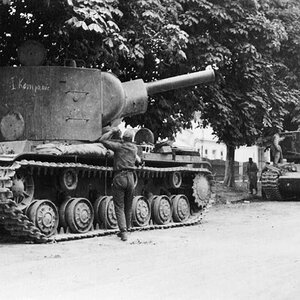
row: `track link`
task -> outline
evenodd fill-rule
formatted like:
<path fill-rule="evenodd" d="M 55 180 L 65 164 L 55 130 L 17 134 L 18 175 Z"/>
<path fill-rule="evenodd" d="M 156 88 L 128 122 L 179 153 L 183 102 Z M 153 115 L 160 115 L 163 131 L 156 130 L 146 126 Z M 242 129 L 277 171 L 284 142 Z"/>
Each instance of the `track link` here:
<path fill-rule="evenodd" d="M 18 169 L 23 166 L 34 168 L 48 168 L 51 173 L 51 168 L 68 168 L 73 167 L 85 172 L 96 174 L 98 172 L 108 172 L 112 177 L 113 171 L 112 167 L 94 166 L 78 163 L 52 163 L 22 160 L 23 161 L 15 162 L 10 166 L 0 167 L 0 224 L 6 231 L 10 233 L 10 237 L 19 241 L 38 243 L 47 243 L 82 239 L 116 234 L 119 230 L 115 229 L 97 229 L 84 233 L 79 233 L 75 234 L 67 233 L 58 234 L 51 237 L 47 237 L 41 232 L 18 206 L 13 199 L 13 194 L 11 190 L 13 177 Z M 182 223 L 176 223 L 172 222 L 162 225 L 150 225 L 142 227 L 133 227 L 131 231 L 138 231 L 155 230 L 172 228 L 197 225 L 201 222 L 207 210 L 207 204 L 202 209 L 202 210 L 190 216 L 189 219 Z M 201 173 L 208 173 L 208 169 L 198 168 L 177 167 L 169 168 L 161 168 L 146 167 L 136 170 L 139 175 L 145 177 L 158 177 L 174 171 Z"/>

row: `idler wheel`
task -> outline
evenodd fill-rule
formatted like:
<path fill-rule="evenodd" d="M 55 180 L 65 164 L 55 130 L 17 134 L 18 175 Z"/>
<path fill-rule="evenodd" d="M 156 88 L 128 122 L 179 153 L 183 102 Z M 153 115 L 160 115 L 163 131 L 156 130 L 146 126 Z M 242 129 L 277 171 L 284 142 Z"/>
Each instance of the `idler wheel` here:
<path fill-rule="evenodd" d="M 143 227 L 148 225 L 151 217 L 151 213 L 150 206 L 147 200 L 142 196 L 137 196 L 133 198 L 132 209 L 132 221 L 134 225 L 139 227 Z"/>
<path fill-rule="evenodd" d="M 29 206 L 33 199 L 34 191 L 34 181 L 32 176 L 28 174 L 24 174 L 23 172 L 19 172 L 13 177 L 12 184 L 13 200 L 18 204 L 19 209 L 24 209 Z"/>
<path fill-rule="evenodd" d="M 97 216 L 97 220 L 99 220 L 99 224 L 103 224 L 105 229 L 113 229 L 117 228 L 117 220 L 114 207 L 113 197 L 111 196 L 103 196 L 99 201 L 97 212 L 96 211 Z M 95 203 L 94 208 L 96 204 L 97 203 Z"/>
<path fill-rule="evenodd" d="M 74 190 L 77 188 L 78 182 L 78 174 L 75 169 L 70 168 L 62 170 L 59 176 L 59 180 L 60 186 L 64 191 L 69 191 Z"/>
<path fill-rule="evenodd" d="M 76 233 L 82 233 L 86 232 L 90 230 L 93 224 L 94 216 L 94 212 L 93 207 L 91 203 L 88 199 L 84 198 L 73 198 L 72 200 L 68 202 L 65 206 L 65 220 L 71 231 L 71 232 Z"/>
<path fill-rule="evenodd" d="M 170 200 L 167 196 L 164 195 L 160 196 L 153 196 L 151 205 L 153 218 L 156 224 L 162 225 L 165 224 L 169 223 L 171 221 L 172 213 L 171 205 Z"/>
<path fill-rule="evenodd" d="M 26 211 L 28 217 L 41 232 L 47 236 L 50 236 L 56 233 L 58 225 L 59 218 L 58 215 L 58 211 L 55 205 L 55 204 L 48 200 L 39 200 L 35 201 L 30 205 Z"/>
<path fill-rule="evenodd" d="M 172 212 L 173 220 L 176 222 L 183 222 L 189 218 L 190 216 L 190 205 L 188 200 L 186 196 L 184 195 L 174 195 L 171 197 L 172 205 Z"/>

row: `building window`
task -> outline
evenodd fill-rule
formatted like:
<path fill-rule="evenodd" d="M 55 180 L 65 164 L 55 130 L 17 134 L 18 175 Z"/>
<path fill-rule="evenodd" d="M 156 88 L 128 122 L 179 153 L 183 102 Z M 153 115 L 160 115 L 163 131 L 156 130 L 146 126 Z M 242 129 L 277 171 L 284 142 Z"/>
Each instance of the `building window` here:
<path fill-rule="evenodd" d="M 214 149 L 213 151 L 212 149 L 212 153 L 213 159 L 216 159 L 216 152 L 218 152 Z"/>
<path fill-rule="evenodd" d="M 223 151 L 220 152 L 221 156 L 222 161 L 223 159 L 223 155 L 224 157 Z"/>

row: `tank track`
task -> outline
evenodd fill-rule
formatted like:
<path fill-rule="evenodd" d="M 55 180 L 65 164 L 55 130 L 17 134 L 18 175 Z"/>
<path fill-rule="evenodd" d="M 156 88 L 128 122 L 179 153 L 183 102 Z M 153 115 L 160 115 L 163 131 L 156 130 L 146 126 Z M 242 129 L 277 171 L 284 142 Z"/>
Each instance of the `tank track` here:
<path fill-rule="evenodd" d="M 262 179 L 261 177 L 262 187 L 263 189 L 267 200 L 279 201 L 283 200 L 283 199 L 280 193 L 279 188 L 278 180 L 280 173 L 280 171 L 275 169 L 268 169 L 268 170 L 262 173 Z"/>
<path fill-rule="evenodd" d="M 83 233 L 69 234 L 71 233 L 61 233 L 51 237 L 47 237 L 41 232 L 18 206 L 13 200 L 13 194 L 11 190 L 12 184 L 12 179 L 16 171 L 23 166 L 34 168 L 49 168 L 50 173 L 52 168 L 68 168 L 72 167 L 77 168 L 90 174 L 95 174 L 98 172 L 108 172 L 112 177 L 113 171 L 112 167 L 95 166 L 78 163 L 59 163 L 22 160 L 14 163 L 10 166 L 0 166 L 0 224 L 12 235 L 6 238 L 9 239 L 27 242 L 40 243 L 49 243 L 73 240 L 117 234 L 118 229 L 97 229 Z M 176 223 L 172 222 L 164 225 L 150 225 L 142 227 L 133 227 L 130 231 L 140 231 L 164 229 L 196 225 L 201 222 L 207 210 L 207 204 L 202 209 L 202 210 L 190 216 L 189 219 L 182 223 Z M 207 170 L 202 168 L 194 168 L 182 167 L 162 168 L 144 167 L 136 170 L 140 175 L 146 177 L 158 177 L 163 173 L 178 171 L 185 171 L 197 173 L 207 172 Z"/>

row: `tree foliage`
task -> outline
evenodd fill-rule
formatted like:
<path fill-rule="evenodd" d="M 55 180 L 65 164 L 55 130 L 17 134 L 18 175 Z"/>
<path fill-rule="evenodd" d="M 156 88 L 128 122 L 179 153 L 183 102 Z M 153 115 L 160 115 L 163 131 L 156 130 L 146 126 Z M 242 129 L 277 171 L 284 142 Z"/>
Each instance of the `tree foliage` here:
<path fill-rule="evenodd" d="M 281 66 L 278 70 L 278 76 L 280 76 L 285 85 L 285 88 L 289 90 L 284 96 L 289 100 L 287 107 L 289 113 L 284 116 L 284 130 L 296 130 L 300 124 L 299 98 L 300 100 L 300 83 L 299 79 L 300 75 L 300 5 L 299 1 L 289 0 L 291 1 L 267 1 L 263 2 L 265 11 L 267 15 L 271 20 L 275 19 L 280 20 L 285 27 L 288 37 L 283 43 L 279 51 L 274 56 L 274 60 Z"/>
<path fill-rule="evenodd" d="M 193 15 L 194 22 L 185 30 L 190 34 L 193 44 L 192 48 L 193 53 L 187 55 L 193 59 L 191 64 L 197 65 L 204 62 L 217 66 L 219 70 L 219 77 L 216 85 L 209 87 L 210 91 L 204 101 L 204 108 L 202 117 L 212 125 L 220 140 L 235 147 L 246 144 L 252 145 L 265 126 L 279 126 L 284 113 L 282 102 L 287 99 L 283 97 L 285 85 L 277 75 L 279 65 L 274 61 L 273 56 L 280 48 L 282 42 L 287 39 L 287 34 L 283 25 L 277 20 L 271 21 L 259 10 L 256 2 L 249 8 L 250 1 L 190 1 L 197 7 L 191 7 L 188 16 Z"/>
<path fill-rule="evenodd" d="M 182 73 L 180 65 L 185 59 L 185 54 L 183 50 L 187 47 L 188 35 L 176 22 L 177 18 L 177 10 L 181 8 L 180 1 L 160 0 L 143 1 L 139 0 L 88 0 L 26 0 L 22 1 L 14 0 L 1 0 L 0 5 L 0 20 L 3 20 L 0 32 L 0 65 L 11 65 L 18 64 L 16 48 L 24 41 L 28 39 L 35 39 L 43 43 L 48 50 L 48 64 L 55 65 L 62 65 L 66 60 L 75 59 L 79 62 L 84 62 L 85 67 L 95 67 L 111 71 L 117 75 L 123 81 L 142 77 L 146 82 Z M 185 107 L 182 114 L 182 106 L 177 100 L 173 101 L 173 92 L 161 96 L 150 98 L 149 112 L 145 117 L 126 119 L 133 125 L 139 124 L 150 127 L 158 137 L 174 136 L 178 128 L 189 125 L 191 116 L 196 99 Z M 181 92 L 182 97 L 177 96 L 182 104 L 185 94 Z"/>
<path fill-rule="evenodd" d="M 35 0 L 27 1 L 9 1 L 10 5 L 0 4 L 0 20 L 1 24 L 0 41 L 0 65 L 17 64 L 17 48 L 24 41 L 30 39 L 38 40 L 44 44 L 48 51 L 48 64 L 57 65 L 63 64 L 66 59 L 75 59 L 83 61 L 86 67 L 99 67 L 113 69 L 116 62 L 116 56 L 126 50 L 123 37 L 120 35 L 118 26 L 115 20 L 122 17 L 122 12 L 117 8 L 118 1 L 112 0 L 93 0 L 89 1 L 77 0 L 72 1 L 60 0 L 53 1 L 47 0 Z"/>
<path fill-rule="evenodd" d="M 128 124 L 145 126 L 153 130 L 157 137 L 172 137 L 181 128 L 189 127 L 194 111 L 200 111 L 203 125 L 210 123 L 219 140 L 227 144 L 232 161 L 235 148 L 242 145 L 252 145 L 267 129 L 288 127 L 295 128 L 300 121 L 298 106 L 300 97 L 299 68 L 300 22 L 300 2 L 295 0 L 120 0 L 0 0 L 0 65 L 13 65 L 18 64 L 16 48 L 26 39 L 35 39 L 41 41 L 49 51 L 47 64 L 60 65 L 69 59 L 75 59 L 87 67 L 94 67 L 114 72 L 122 81 L 139 78 L 149 81 L 204 69 L 208 65 L 213 65 L 217 74 L 216 84 L 183 89 L 158 95 L 149 99 L 149 108 L 146 115 L 125 119 Z"/>
<path fill-rule="evenodd" d="M 283 49 L 290 49 L 286 45 L 290 43 L 290 25 L 276 15 L 271 16 L 271 10 L 279 2 L 246 0 L 236 1 L 216 1 L 187 1 L 183 22 L 190 37 L 191 44 L 188 49 L 187 57 L 192 58 L 191 65 L 198 65 L 204 62 L 214 65 L 218 68 L 218 79 L 216 84 L 206 88 L 207 93 L 199 95 L 203 100 L 202 118 L 205 124 L 210 123 L 219 139 L 227 145 L 227 159 L 233 162 L 235 148 L 242 145 L 252 145 L 266 130 L 270 135 L 270 129 L 282 129 L 284 118 L 288 113 L 287 109 L 291 104 L 299 101 L 299 88 L 291 83 L 289 75 L 299 82 L 297 74 L 291 70 L 284 58 L 287 54 Z M 226 183 L 232 186 L 234 176 L 228 171 Z M 281 11 L 292 3 L 286 4 L 276 8 Z"/>

